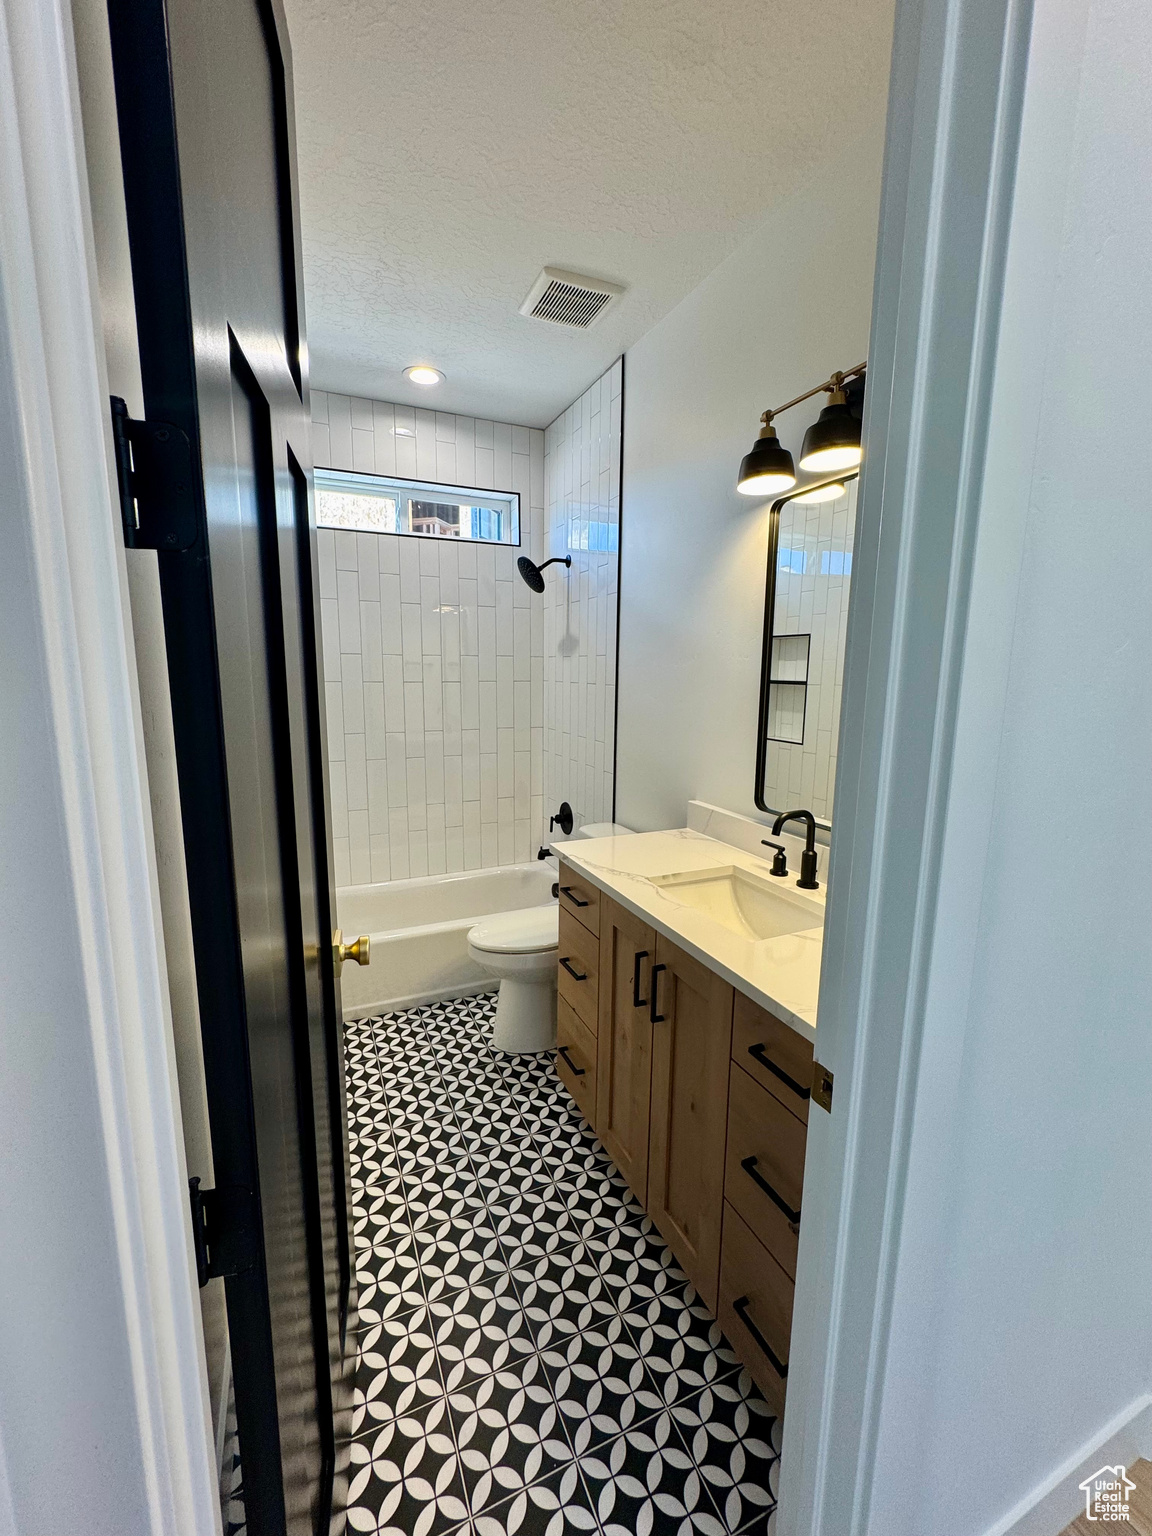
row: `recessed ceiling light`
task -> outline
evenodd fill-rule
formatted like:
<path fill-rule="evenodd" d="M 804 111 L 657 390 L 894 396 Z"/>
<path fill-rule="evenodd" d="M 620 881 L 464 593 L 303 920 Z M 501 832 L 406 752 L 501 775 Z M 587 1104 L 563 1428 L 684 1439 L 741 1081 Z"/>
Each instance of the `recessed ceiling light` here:
<path fill-rule="evenodd" d="M 404 437 L 415 437 L 415 433 L 413 429 L 405 426 L 394 426 L 392 430 L 393 435 Z"/>
<path fill-rule="evenodd" d="M 410 382 L 423 387 L 432 387 L 443 381 L 445 375 L 437 369 L 428 365 L 411 365 L 404 370 L 404 375 Z"/>

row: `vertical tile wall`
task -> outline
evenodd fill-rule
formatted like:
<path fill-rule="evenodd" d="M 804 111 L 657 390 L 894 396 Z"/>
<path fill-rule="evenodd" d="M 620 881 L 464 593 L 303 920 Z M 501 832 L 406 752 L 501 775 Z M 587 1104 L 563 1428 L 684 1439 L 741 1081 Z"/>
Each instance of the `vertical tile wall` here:
<path fill-rule="evenodd" d="M 544 432 L 528 428 L 316 391 L 312 395 L 314 461 L 318 466 L 520 492 L 521 548 L 407 536 L 318 531 L 322 622 L 337 883 L 341 886 L 494 866 L 533 858 L 544 826 L 543 758 L 544 612 L 514 570 L 519 553 L 542 559 L 544 519 Z M 394 435 L 398 425 L 415 435 Z"/>
<path fill-rule="evenodd" d="M 853 541 L 858 480 L 853 482 L 840 500 L 810 507 L 789 503 L 780 513 L 774 634 L 804 633 L 811 634 L 804 739 L 800 745 L 768 742 L 764 800 L 778 811 L 805 806 L 824 819 L 832 816 Z"/>
<path fill-rule="evenodd" d="M 571 554 L 573 563 L 568 573 L 556 566 L 546 573 L 548 584 L 544 598 L 544 787 L 547 812 L 552 813 L 564 799 L 571 803 L 578 824 L 612 819 L 613 801 L 620 472 L 623 366 L 621 359 L 567 409 L 545 432 L 546 527 L 546 556 Z"/>

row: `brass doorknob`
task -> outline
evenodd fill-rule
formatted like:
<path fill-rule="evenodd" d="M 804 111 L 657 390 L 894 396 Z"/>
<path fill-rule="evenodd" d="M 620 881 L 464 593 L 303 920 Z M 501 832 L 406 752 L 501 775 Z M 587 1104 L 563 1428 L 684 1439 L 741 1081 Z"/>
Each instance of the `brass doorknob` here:
<path fill-rule="evenodd" d="M 350 944 L 344 944 L 342 932 L 338 928 L 333 935 L 333 961 L 338 974 L 344 961 L 354 961 L 364 967 L 370 963 L 370 939 L 368 935 L 362 935 Z"/>

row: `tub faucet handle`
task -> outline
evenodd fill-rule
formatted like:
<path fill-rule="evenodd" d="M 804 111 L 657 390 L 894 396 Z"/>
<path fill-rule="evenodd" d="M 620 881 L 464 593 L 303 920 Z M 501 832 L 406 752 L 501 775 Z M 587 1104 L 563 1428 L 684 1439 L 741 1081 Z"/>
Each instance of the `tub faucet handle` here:
<path fill-rule="evenodd" d="M 334 931 L 332 948 L 334 965 L 338 976 L 343 962 L 351 960 L 362 966 L 370 964 L 370 937 L 363 934 L 350 944 L 344 944 L 341 930 Z"/>

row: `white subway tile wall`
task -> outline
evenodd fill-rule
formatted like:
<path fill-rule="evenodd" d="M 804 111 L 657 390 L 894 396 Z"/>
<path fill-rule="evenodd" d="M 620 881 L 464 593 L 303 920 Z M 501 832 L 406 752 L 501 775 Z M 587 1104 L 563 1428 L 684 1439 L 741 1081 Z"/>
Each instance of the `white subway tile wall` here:
<path fill-rule="evenodd" d="M 767 746 L 764 792 L 766 803 L 779 811 L 804 806 L 823 818 L 832 817 L 851 566 L 858 481 L 853 481 L 839 500 L 808 507 L 789 502 L 780 513 L 774 634 L 811 634 L 803 728 L 804 739 L 801 745 L 770 741 Z M 782 712 L 795 701 L 782 698 L 778 701 Z"/>
<path fill-rule="evenodd" d="M 490 867 L 532 859 L 544 831 L 543 735 L 544 609 L 517 575 L 514 562 L 521 553 L 544 558 L 544 431 L 337 394 L 312 392 L 313 456 L 316 465 L 520 493 L 522 546 L 487 545 L 452 539 L 318 530 L 320 585 L 336 877 L 339 886 Z"/>
<path fill-rule="evenodd" d="M 620 469 L 623 375 L 621 359 L 545 431 L 546 557 L 572 555 L 570 572 L 554 566 L 546 574 L 543 674 L 544 720 L 544 791 L 549 813 L 566 799 L 573 807 L 577 824 L 612 819 L 613 804 Z"/>

